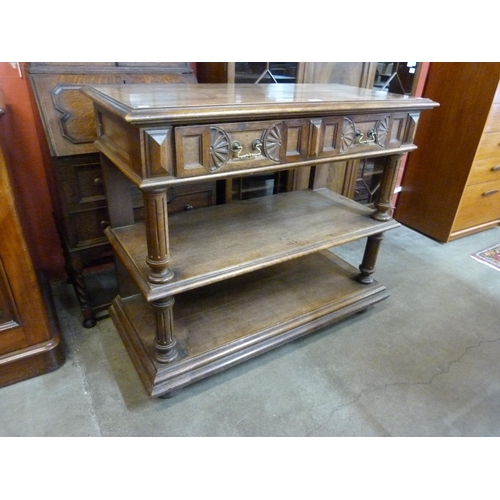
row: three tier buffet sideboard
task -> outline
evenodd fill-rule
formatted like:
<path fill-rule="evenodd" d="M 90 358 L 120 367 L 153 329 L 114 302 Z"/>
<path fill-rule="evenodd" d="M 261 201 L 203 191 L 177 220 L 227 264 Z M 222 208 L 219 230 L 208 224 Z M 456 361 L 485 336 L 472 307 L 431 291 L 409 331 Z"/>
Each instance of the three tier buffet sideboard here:
<path fill-rule="evenodd" d="M 402 155 L 416 148 L 413 140 L 420 112 L 437 106 L 434 101 L 339 85 L 305 84 L 239 84 L 151 85 L 100 85 L 83 87 L 82 92 L 94 102 L 98 138 L 95 144 L 100 151 L 111 225 L 104 231 L 115 253 L 119 292 L 109 312 L 149 395 L 165 397 L 181 388 L 360 311 L 388 297 L 387 289 L 372 278 L 383 233 L 400 225 L 392 218 L 391 200 Z M 324 163 L 375 156 L 387 156 L 379 197 L 374 210 L 323 188 L 292 191 L 265 197 L 226 203 L 175 214 L 167 213 L 167 188 L 270 171 L 311 167 Z M 365 251 L 358 269 L 335 255 L 331 248 L 366 237 Z M 135 220 L 130 184 L 141 190 L 145 209 L 143 220 Z"/>

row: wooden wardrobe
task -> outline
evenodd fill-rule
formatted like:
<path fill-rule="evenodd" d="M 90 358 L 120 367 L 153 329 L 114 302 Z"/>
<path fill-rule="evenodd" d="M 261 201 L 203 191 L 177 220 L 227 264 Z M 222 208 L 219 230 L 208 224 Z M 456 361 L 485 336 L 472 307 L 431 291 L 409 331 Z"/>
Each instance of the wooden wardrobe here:
<path fill-rule="evenodd" d="M 61 343 L 61 338 L 52 302 L 48 284 L 43 281 L 43 276 L 37 274 L 30 256 L 28 240 L 22 226 L 22 221 L 16 205 L 16 198 L 11 178 L 15 175 L 15 165 L 10 165 L 7 145 L 1 140 L 0 145 L 0 388 L 56 369 L 64 362 L 64 353 Z M 0 89 L 0 128 L 2 139 L 9 135 L 5 132 L 8 126 L 8 114 L 3 95 Z"/>
<path fill-rule="evenodd" d="M 441 104 L 433 113 L 421 115 L 415 142 L 419 145 L 419 149 L 409 155 L 395 216 L 398 221 L 443 243 L 496 226 L 500 221 L 500 63 L 431 63 L 423 95 Z"/>

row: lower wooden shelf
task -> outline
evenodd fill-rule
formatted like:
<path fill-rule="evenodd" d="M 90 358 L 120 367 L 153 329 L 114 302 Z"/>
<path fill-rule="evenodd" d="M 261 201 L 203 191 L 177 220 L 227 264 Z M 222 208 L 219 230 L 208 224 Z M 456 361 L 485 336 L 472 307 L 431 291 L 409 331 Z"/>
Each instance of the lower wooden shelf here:
<path fill-rule="evenodd" d="M 359 284 L 354 278 L 359 274 L 358 270 L 329 251 L 325 250 L 288 261 L 247 274 L 175 295 L 174 310 L 174 334 L 180 347 L 180 356 L 174 361 L 165 365 L 155 360 L 155 319 L 153 309 L 140 294 L 125 298 L 117 297 L 110 308 L 110 314 L 147 391 L 153 397 L 163 396 L 237 364 L 367 308 L 389 296 L 385 288 L 375 281 L 368 285 Z"/>

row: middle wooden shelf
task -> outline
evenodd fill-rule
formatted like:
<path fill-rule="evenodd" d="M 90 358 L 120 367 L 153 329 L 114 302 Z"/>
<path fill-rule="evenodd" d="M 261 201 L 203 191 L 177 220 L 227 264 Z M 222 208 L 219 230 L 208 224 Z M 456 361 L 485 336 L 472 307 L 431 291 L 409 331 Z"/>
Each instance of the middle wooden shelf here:
<path fill-rule="evenodd" d="M 106 234 L 116 253 L 148 302 L 220 281 L 376 234 L 398 227 L 399 223 L 393 220 L 382 222 L 370 218 L 373 210 L 326 189 L 296 191 L 260 198 L 235 202 L 177 214 L 168 217 L 170 251 L 172 258 L 169 268 L 175 273 L 173 279 L 163 284 L 153 284 L 148 281 L 147 249 L 144 224 L 140 222 L 132 225 L 106 230 Z"/>

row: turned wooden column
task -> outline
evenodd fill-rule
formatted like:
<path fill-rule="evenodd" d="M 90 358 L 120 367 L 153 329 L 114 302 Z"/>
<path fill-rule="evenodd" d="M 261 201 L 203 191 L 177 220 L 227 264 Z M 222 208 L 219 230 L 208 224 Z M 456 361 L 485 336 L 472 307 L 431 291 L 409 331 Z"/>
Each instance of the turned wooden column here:
<path fill-rule="evenodd" d="M 177 342 L 173 334 L 173 313 L 174 297 L 167 297 L 165 298 L 151 303 L 155 311 L 156 325 L 156 336 L 155 340 L 156 354 L 156 358 L 159 362 L 164 363 L 170 362 L 177 358 L 178 354 Z"/>
<path fill-rule="evenodd" d="M 146 213 L 146 230 L 148 254 L 146 261 L 150 268 L 150 272 L 148 278 L 151 283 L 156 284 L 166 283 L 173 278 L 173 273 L 168 267 L 171 257 L 169 251 L 168 224 L 167 209 L 167 192 L 165 187 L 143 191 Z"/>
<path fill-rule="evenodd" d="M 375 203 L 376 211 L 370 216 L 379 221 L 389 221 L 392 217 L 392 210 L 393 212 L 392 200 L 400 166 L 404 154 L 397 154 L 389 157 L 384 168 L 382 175 L 378 199 Z"/>
<path fill-rule="evenodd" d="M 376 262 L 382 239 L 383 239 L 384 233 L 381 233 L 368 237 L 362 262 L 358 269 L 362 272 L 356 276 L 356 281 L 362 284 L 370 285 L 373 281 L 372 275 L 375 269 Z"/>

